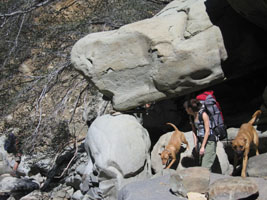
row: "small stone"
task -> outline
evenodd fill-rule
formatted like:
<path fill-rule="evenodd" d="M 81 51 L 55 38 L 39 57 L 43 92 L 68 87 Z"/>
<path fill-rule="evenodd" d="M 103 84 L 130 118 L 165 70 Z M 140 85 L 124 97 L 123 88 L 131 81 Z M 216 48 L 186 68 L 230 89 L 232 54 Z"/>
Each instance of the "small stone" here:
<path fill-rule="evenodd" d="M 205 194 L 203 194 L 195 192 L 190 192 L 188 193 L 187 194 L 188 200 L 207 200 L 207 197 L 206 199 Z"/>

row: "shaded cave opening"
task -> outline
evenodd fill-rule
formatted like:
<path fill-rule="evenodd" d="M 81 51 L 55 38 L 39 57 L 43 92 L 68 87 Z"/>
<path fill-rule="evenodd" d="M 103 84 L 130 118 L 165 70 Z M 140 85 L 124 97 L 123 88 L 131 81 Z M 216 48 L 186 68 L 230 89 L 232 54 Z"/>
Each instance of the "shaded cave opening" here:
<path fill-rule="evenodd" d="M 151 150 L 162 135 L 173 130 L 173 128 L 165 123 L 172 122 L 181 132 L 187 132 L 191 131 L 191 127 L 189 123 L 189 118 L 183 107 L 183 103 L 190 98 L 193 98 L 204 91 L 209 90 L 213 90 L 216 98 L 221 106 L 227 128 L 239 128 L 241 124 L 249 121 L 253 113 L 264 105 L 267 106 L 262 96 L 267 85 L 267 68 L 263 68 L 256 70 L 252 70 L 240 77 L 233 79 L 226 80 L 219 84 L 211 86 L 207 88 L 182 96 L 157 102 L 143 115 L 143 125 L 148 131 L 151 141 Z M 267 124 L 259 124 L 257 128 L 261 127 L 261 131 L 267 131 Z"/>

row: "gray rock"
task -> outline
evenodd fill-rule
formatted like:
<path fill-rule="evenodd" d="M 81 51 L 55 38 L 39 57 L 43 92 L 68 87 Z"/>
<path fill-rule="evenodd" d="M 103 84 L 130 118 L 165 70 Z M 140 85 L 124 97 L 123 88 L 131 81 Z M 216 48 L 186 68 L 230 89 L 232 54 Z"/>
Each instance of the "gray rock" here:
<path fill-rule="evenodd" d="M 80 185 L 82 181 L 82 177 L 80 175 L 76 174 L 77 175 L 68 176 L 70 177 L 66 178 L 65 182 L 67 186 L 70 186 L 77 190 L 78 189 L 80 188 Z"/>
<path fill-rule="evenodd" d="M 0 175 L 8 173 L 6 174 L 10 174 L 12 171 L 12 169 L 8 162 L 2 153 L 0 153 Z"/>
<path fill-rule="evenodd" d="M 118 200 L 163 200 L 161 199 L 170 200 L 186 200 L 186 198 L 181 197 L 173 195 L 170 191 L 170 185 L 169 178 L 170 180 L 170 175 L 164 175 L 166 176 L 161 176 L 156 178 L 150 179 L 143 181 L 139 181 L 128 184 L 125 186 L 119 191 Z"/>
<path fill-rule="evenodd" d="M 81 191 L 80 190 L 76 190 L 78 191 L 74 192 L 73 196 L 72 194 L 72 199 L 75 200 L 81 200 L 83 197 L 83 195 Z"/>
<path fill-rule="evenodd" d="M 29 193 L 37 189 L 39 189 L 39 184 L 38 184 L 32 180 L 26 178 L 20 179 L 14 177 L 1 175 L 3 176 L 0 176 L 0 194 L 7 194 L 12 196 L 16 196 L 18 198 L 24 196 Z M 1 199 L 1 195 L 0 197 Z"/>
<path fill-rule="evenodd" d="M 267 170 L 265 166 L 267 166 L 267 153 L 266 153 L 256 156 L 250 157 L 248 161 L 247 172 L 248 176 L 251 177 L 267 177 Z"/>
<path fill-rule="evenodd" d="M 218 158 L 219 164 L 220 164 L 221 174 L 228 175 L 230 175 L 232 173 L 233 169 L 233 165 L 231 164 L 230 163 L 228 159 L 228 155 L 227 155 L 225 150 L 224 145 L 221 141 L 218 141 L 217 144 L 216 150 L 216 154 Z"/>
<path fill-rule="evenodd" d="M 84 162 L 83 164 L 79 165 L 76 169 L 76 171 L 79 175 L 83 175 L 85 171 L 86 165 Z"/>
<path fill-rule="evenodd" d="M 197 167 L 190 167 L 192 168 L 182 169 L 184 170 L 179 170 L 175 173 L 171 175 L 170 182 L 171 190 L 174 194 L 184 196 L 182 197 L 187 197 L 187 193 L 190 192 L 206 193 L 208 190 L 210 179 L 210 172 L 207 168 Z"/>
<path fill-rule="evenodd" d="M 142 105 L 146 102 L 150 102 L 184 94 L 201 89 L 222 80 L 224 76 L 221 66 L 221 61 L 227 59 L 227 54 L 224 45 L 222 35 L 220 29 L 212 24 L 207 13 L 204 0 L 192 0 L 188 1 L 174 0 L 154 17 L 130 24 L 124 26 L 117 30 L 96 33 L 90 34 L 78 41 L 74 46 L 71 53 L 71 59 L 75 68 L 80 71 L 95 84 L 98 89 L 105 95 L 111 98 L 115 109 L 120 110 L 125 110 Z M 156 27 L 157 31 L 150 31 L 155 29 Z"/>
<path fill-rule="evenodd" d="M 235 177 L 228 177 L 230 178 L 226 178 L 220 179 L 214 182 L 210 185 L 209 192 L 209 199 L 212 200 L 224 200 L 228 199 L 229 200 L 233 200 L 250 197 L 254 195 L 257 195 L 259 191 L 258 186 L 256 182 L 249 178 Z"/>
<path fill-rule="evenodd" d="M 88 190 L 87 195 L 94 196 L 102 195 L 107 198 L 112 199 L 116 199 L 117 191 L 126 184 L 132 181 L 145 179 L 151 176 L 151 164 L 149 152 L 150 146 L 151 145 L 148 133 L 138 122 L 134 116 L 121 114 L 116 116 L 108 115 L 103 115 L 95 120 L 90 127 L 85 140 L 85 147 L 90 157 L 87 168 L 85 170 L 84 179 L 85 180 L 81 186 L 81 190 L 86 191 Z"/>
<path fill-rule="evenodd" d="M 20 200 L 40 200 L 47 199 L 51 198 L 51 194 L 42 192 L 38 190 L 36 190 L 22 197 Z"/>
<path fill-rule="evenodd" d="M 163 170 L 166 172 L 162 175 L 158 173 L 155 178 L 150 179 L 143 181 L 139 181 L 128 184 L 122 188 L 119 192 L 119 200 L 159 200 L 163 199 L 168 200 L 185 200 L 186 198 L 179 196 L 173 195 L 170 191 L 170 176 L 176 171 L 172 170 Z M 267 181 L 262 178 L 249 178 L 249 180 L 253 181 L 253 184 L 256 183 L 259 190 L 259 196 L 255 198 L 258 200 L 266 200 L 267 192 L 266 187 L 267 189 Z M 210 175 L 210 187 L 212 187 L 215 183 L 228 178 L 235 178 L 235 177 L 231 177 L 227 175 L 224 175 L 212 173 Z M 225 199 L 229 200 L 229 195 Z M 236 177 L 236 178 L 241 179 L 243 178 Z"/>

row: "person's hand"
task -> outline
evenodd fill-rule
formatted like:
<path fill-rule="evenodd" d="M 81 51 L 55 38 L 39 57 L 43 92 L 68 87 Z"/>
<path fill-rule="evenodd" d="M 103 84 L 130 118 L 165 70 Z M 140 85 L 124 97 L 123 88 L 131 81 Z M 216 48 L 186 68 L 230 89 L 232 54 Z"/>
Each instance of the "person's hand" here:
<path fill-rule="evenodd" d="M 192 154 L 195 158 L 199 156 L 198 155 L 197 147 L 194 147 L 192 151 Z"/>
<path fill-rule="evenodd" d="M 17 175 L 16 171 L 12 170 L 13 171 L 9 174 L 13 177 L 16 177 Z"/>
<path fill-rule="evenodd" d="M 201 147 L 199 153 L 201 156 L 204 155 L 205 151 L 205 148 L 203 147 Z"/>

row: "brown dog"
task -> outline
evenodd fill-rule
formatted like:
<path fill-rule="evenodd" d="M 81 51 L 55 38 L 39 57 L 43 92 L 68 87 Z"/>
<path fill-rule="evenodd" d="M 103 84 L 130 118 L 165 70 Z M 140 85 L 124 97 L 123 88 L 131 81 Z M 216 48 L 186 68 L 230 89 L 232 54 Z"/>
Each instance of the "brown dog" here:
<path fill-rule="evenodd" d="M 167 124 L 172 126 L 174 129 L 175 130 L 172 135 L 167 146 L 165 148 L 159 155 L 161 156 L 162 164 L 166 166 L 167 164 L 169 165 L 165 168 L 170 168 L 176 160 L 176 155 L 179 151 L 182 143 L 186 144 L 188 150 L 189 146 L 188 143 L 183 133 L 179 131 L 175 125 L 171 123 L 167 123 Z M 168 162 L 171 158 L 173 160 L 168 164 Z"/>
<path fill-rule="evenodd" d="M 253 115 L 251 120 L 247 123 L 242 124 L 236 137 L 232 142 L 232 147 L 235 152 L 234 161 L 234 172 L 235 170 L 237 165 L 238 159 L 239 156 L 243 154 L 243 162 L 241 175 L 242 177 L 246 177 L 246 172 L 248 157 L 251 142 L 254 146 L 256 151 L 256 155 L 259 155 L 258 147 L 259 143 L 259 140 L 258 135 L 254 127 L 253 128 L 253 124 L 257 118 L 261 113 L 261 111 L 257 110 Z"/>

